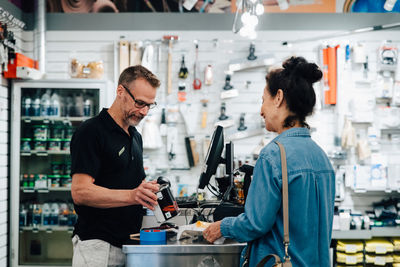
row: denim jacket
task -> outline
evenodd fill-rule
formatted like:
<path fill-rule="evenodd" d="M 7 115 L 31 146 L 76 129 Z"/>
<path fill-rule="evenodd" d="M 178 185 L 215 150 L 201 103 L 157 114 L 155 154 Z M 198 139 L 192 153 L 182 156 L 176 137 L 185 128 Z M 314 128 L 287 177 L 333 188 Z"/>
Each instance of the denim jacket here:
<path fill-rule="evenodd" d="M 278 135 L 273 141 L 278 141 L 285 147 L 288 172 L 289 194 L 289 228 L 290 240 L 289 253 L 293 266 L 322 267 L 330 266 L 329 249 L 331 238 L 335 191 L 335 175 L 331 164 L 325 152 L 312 140 L 308 128 L 291 128 Z M 270 141 L 262 150 L 256 163 L 253 174 L 253 179 L 248 194 L 245 206 L 245 212 L 236 217 L 228 217 L 223 219 L 221 225 L 221 232 L 224 237 L 232 238 L 240 242 L 248 242 L 254 240 L 250 258 L 250 266 L 255 266 L 265 256 L 272 253 L 277 254 L 282 260 L 284 256 L 283 235 L 282 200 L 281 192 L 282 178 L 280 151 L 278 145 Z M 244 250 L 241 255 L 243 260 Z"/>

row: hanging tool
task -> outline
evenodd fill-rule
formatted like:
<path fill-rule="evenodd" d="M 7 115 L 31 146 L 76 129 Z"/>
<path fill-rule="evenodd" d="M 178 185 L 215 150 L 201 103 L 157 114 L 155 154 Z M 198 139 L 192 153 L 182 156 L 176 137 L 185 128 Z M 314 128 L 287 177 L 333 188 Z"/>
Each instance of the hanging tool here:
<path fill-rule="evenodd" d="M 201 126 L 202 129 L 206 128 L 207 124 L 207 116 L 208 114 L 207 109 L 208 103 L 208 99 L 202 99 L 201 101 L 203 109 L 202 113 Z"/>
<path fill-rule="evenodd" d="M 196 40 L 194 40 L 195 46 L 195 60 L 194 65 L 193 82 L 193 88 L 194 90 L 198 90 L 202 88 L 201 87 L 202 83 L 201 83 L 200 79 L 197 78 L 197 74 L 198 60 L 198 41 Z"/>
<path fill-rule="evenodd" d="M 325 90 L 325 104 L 329 105 L 333 105 L 336 104 L 337 84 L 337 57 L 336 53 L 337 49 L 340 46 L 336 46 L 334 47 L 328 47 L 323 49 L 323 61 L 324 81 L 325 85 L 327 82 L 328 86 L 328 90 Z"/>
<path fill-rule="evenodd" d="M 188 70 L 186 66 L 185 65 L 185 59 L 183 54 L 182 56 L 181 65 L 178 76 L 181 79 L 186 79 L 188 75 Z"/>
<path fill-rule="evenodd" d="M 119 43 L 119 73 L 123 73 L 121 72 L 126 69 L 129 65 L 129 58 L 130 60 L 129 53 L 129 42 L 125 40 L 121 40 Z"/>
<path fill-rule="evenodd" d="M 167 128 L 166 119 L 165 108 L 162 108 L 161 118 L 160 127 L 160 132 L 161 136 L 167 136 Z"/>
<path fill-rule="evenodd" d="M 179 82 L 178 91 L 178 101 L 181 102 L 185 102 L 186 100 L 186 86 L 184 82 Z"/>
<path fill-rule="evenodd" d="M 256 60 L 257 58 L 254 53 L 255 53 L 255 44 L 253 43 L 251 43 L 249 50 L 249 56 L 246 58 L 249 60 Z"/>
<path fill-rule="evenodd" d="M 220 125 L 221 126 L 225 128 L 226 128 L 230 127 L 234 125 L 234 121 L 228 116 L 226 114 L 226 103 L 222 102 L 221 105 L 220 111 L 220 115 L 218 118 L 219 121 L 216 122 L 215 125 L 216 126 Z"/>
<path fill-rule="evenodd" d="M 153 62 L 154 52 L 154 48 L 152 44 L 149 42 L 148 42 L 144 45 L 144 49 L 142 57 L 142 66 L 143 66 L 154 73 Z"/>
<path fill-rule="evenodd" d="M 129 64 L 130 66 L 141 65 L 142 63 L 142 48 L 143 44 L 142 41 L 132 41 L 130 44 L 130 59 Z"/>
<path fill-rule="evenodd" d="M 175 36 L 170 35 L 166 35 L 162 37 L 165 42 L 168 42 L 168 62 L 167 81 L 167 90 L 168 94 L 171 94 L 172 92 L 172 49 L 173 43 L 177 41 L 178 40 L 178 36 L 174 35 Z"/>
<path fill-rule="evenodd" d="M 176 155 L 176 147 L 173 145 L 177 143 L 178 135 L 178 130 L 175 124 L 168 124 L 167 135 L 167 144 L 168 160 L 171 161 L 175 159 Z"/>
<path fill-rule="evenodd" d="M 227 74 L 225 80 L 225 84 L 223 88 L 225 90 L 229 90 L 233 89 L 233 87 L 230 83 L 231 79 L 231 75 L 229 74 Z"/>
<path fill-rule="evenodd" d="M 179 106 L 179 109 L 185 125 L 186 131 L 185 143 L 187 154 L 189 165 L 191 167 L 196 166 L 199 160 L 199 155 L 196 149 L 196 142 L 194 138 L 194 134 L 195 126 L 198 120 L 198 113 L 199 111 L 197 105 L 194 105 L 181 103 Z"/>
<path fill-rule="evenodd" d="M 162 147 L 163 143 L 161 137 L 159 126 L 157 125 L 155 117 L 150 114 L 149 113 L 144 122 L 143 131 L 142 129 L 143 144 L 143 148 L 148 149 L 158 149 Z"/>
<path fill-rule="evenodd" d="M 204 81 L 205 85 L 209 86 L 212 85 L 213 81 L 213 77 L 212 66 L 209 64 L 208 64 L 205 69 L 204 76 Z"/>
<path fill-rule="evenodd" d="M 231 82 L 231 72 L 226 72 L 227 74 L 225 80 L 225 84 L 223 88 L 224 91 L 220 94 L 221 99 L 224 99 L 236 97 L 239 95 L 239 91 L 237 89 L 233 89 L 233 87 L 230 82 Z"/>
<path fill-rule="evenodd" d="M 241 113 L 239 123 L 238 131 L 245 131 L 247 128 L 247 126 L 245 126 L 245 113 Z"/>

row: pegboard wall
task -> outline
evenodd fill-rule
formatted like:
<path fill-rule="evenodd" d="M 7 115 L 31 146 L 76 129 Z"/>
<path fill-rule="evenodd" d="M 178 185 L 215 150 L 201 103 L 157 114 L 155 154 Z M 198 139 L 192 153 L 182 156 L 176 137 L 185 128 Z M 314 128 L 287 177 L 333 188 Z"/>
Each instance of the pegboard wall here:
<path fill-rule="evenodd" d="M 179 79 L 178 74 L 182 55 L 185 56 L 186 66 L 189 70 L 189 77 L 185 80 L 187 96 L 186 102 L 192 105 L 191 116 L 195 122 L 192 126 L 200 158 L 200 164 L 188 170 L 175 171 L 171 168 L 186 168 L 188 163 L 184 141 L 186 130 L 181 115 L 178 116 L 177 128 L 179 137 L 175 146 L 176 158 L 169 162 L 166 146 L 156 150 L 145 150 L 146 161 L 152 175 L 157 175 L 156 170 L 167 170 L 166 176 L 173 182 L 176 191 L 179 184 L 187 184 L 189 194 L 195 191 L 204 155 L 202 146 L 204 137 L 211 134 L 220 112 L 221 101 L 220 94 L 225 83 L 225 73 L 231 60 L 240 59 L 245 60 L 249 53 L 250 41 L 233 34 L 229 31 L 213 31 L 183 31 L 177 32 L 145 31 L 125 31 L 121 32 L 99 31 L 92 32 L 47 31 L 46 64 L 47 79 L 69 79 L 68 71 L 70 59 L 75 57 L 83 62 L 103 60 L 105 69 L 104 78 L 115 82 L 119 75 L 118 64 L 118 42 L 122 39 L 129 41 L 149 41 L 155 45 L 161 41 L 163 35 L 179 35 L 179 40 L 173 44 L 172 53 L 173 60 L 172 67 L 172 94 L 166 94 L 168 46 L 165 42 L 161 44 L 161 60 L 157 63 L 155 54 L 153 64 L 153 70 L 161 80 L 162 84 L 157 94 L 158 108 L 151 111 L 151 115 L 160 120 L 162 107 L 169 107 L 178 103 L 177 98 Z M 264 31 L 258 33 L 258 39 L 254 41 L 257 55 L 274 54 L 277 66 L 285 59 L 293 55 L 305 57 L 309 61 L 320 64 L 320 45 L 364 42 L 369 58 L 369 68 L 372 73 L 376 67 L 377 50 L 384 39 L 392 39 L 396 44 L 400 43 L 398 31 L 384 31 L 367 33 L 327 40 L 297 43 L 292 46 L 283 46 L 282 41 L 330 35 L 330 31 Z M 226 130 L 226 137 L 238 128 L 240 114 L 245 112 L 245 122 L 249 129 L 256 127 L 260 124 L 260 114 L 261 99 L 265 82 L 266 69 L 260 68 L 234 73 L 230 82 L 239 92 L 239 96 L 225 101 L 227 115 L 232 117 L 235 123 L 233 127 Z M 338 130 L 334 106 L 324 106 L 319 99 L 314 115 L 308 120 L 313 129 L 312 137 L 327 153 L 334 148 L 334 137 Z M 243 159 L 250 156 L 262 140 L 263 135 L 234 141 L 236 158 Z M 203 82 L 201 90 L 193 91 L 192 87 L 195 52 L 194 40 L 198 40 L 199 76 Z M 200 101 L 203 97 L 209 100 L 207 110 L 208 114 L 207 125 L 204 129 L 200 127 L 202 107 Z M 210 87 L 204 85 L 204 68 L 210 64 L 213 69 L 213 83 Z M 33 50 L 32 32 L 26 32 L 24 36 L 25 48 L 28 52 Z M 317 94 L 321 95 L 323 85 L 318 82 L 315 86 Z M 265 132 L 264 136 L 271 139 L 274 135 Z M 112 103 L 113 99 L 108 99 L 108 105 Z M 108 90 L 115 91 L 115 87 Z M 164 136 L 163 143 L 167 143 Z"/>

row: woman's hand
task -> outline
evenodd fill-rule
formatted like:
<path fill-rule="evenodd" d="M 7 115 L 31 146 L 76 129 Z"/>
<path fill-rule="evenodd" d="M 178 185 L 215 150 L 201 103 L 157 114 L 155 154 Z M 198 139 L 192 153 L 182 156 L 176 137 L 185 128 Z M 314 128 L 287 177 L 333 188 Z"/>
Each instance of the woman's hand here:
<path fill-rule="evenodd" d="M 213 242 L 221 237 L 222 237 L 221 231 L 220 229 L 221 221 L 217 221 L 209 225 L 203 232 L 203 236 L 208 242 L 213 243 Z"/>

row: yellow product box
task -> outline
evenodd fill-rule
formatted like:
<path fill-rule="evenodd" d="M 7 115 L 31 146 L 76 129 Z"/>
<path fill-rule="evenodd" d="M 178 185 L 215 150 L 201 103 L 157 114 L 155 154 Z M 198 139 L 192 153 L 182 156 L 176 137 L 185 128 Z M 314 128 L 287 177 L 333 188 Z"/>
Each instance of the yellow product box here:
<path fill-rule="evenodd" d="M 365 258 L 365 262 L 371 264 L 373 264 L 377 266 L 384 266 L 388 263 L 393 263 L 393 256 L 389 254 L 387 255 L 370 255 L 366 254 Z"/>
<path fill-rule="evenodd" d="M 336 256 L 338 264 L 339 263 L 350 264 L 354 265 L 355 264 L 362 263 L 363 261 L 363 253 L 347 254 L 339 252 L 337 252 Z"/>
<path fill-rule="evenodd" d="M 336 250 L 341 252 L 350 253 L 356 253 L 362 251 L 363 251 L 364 247 L 363 243 L 361 241 L 353 240 L 338 240 Z"/>
<path fill-rule="evenodd" d="M 365 251 L 369 253 L 382 254 L 390 253 L 393 252 L 393 247 L 394 247 L 392 243 L 386 239 L 382 238 L 373 238 L 375 239 L 367 240 L 365 246 Z"/>

